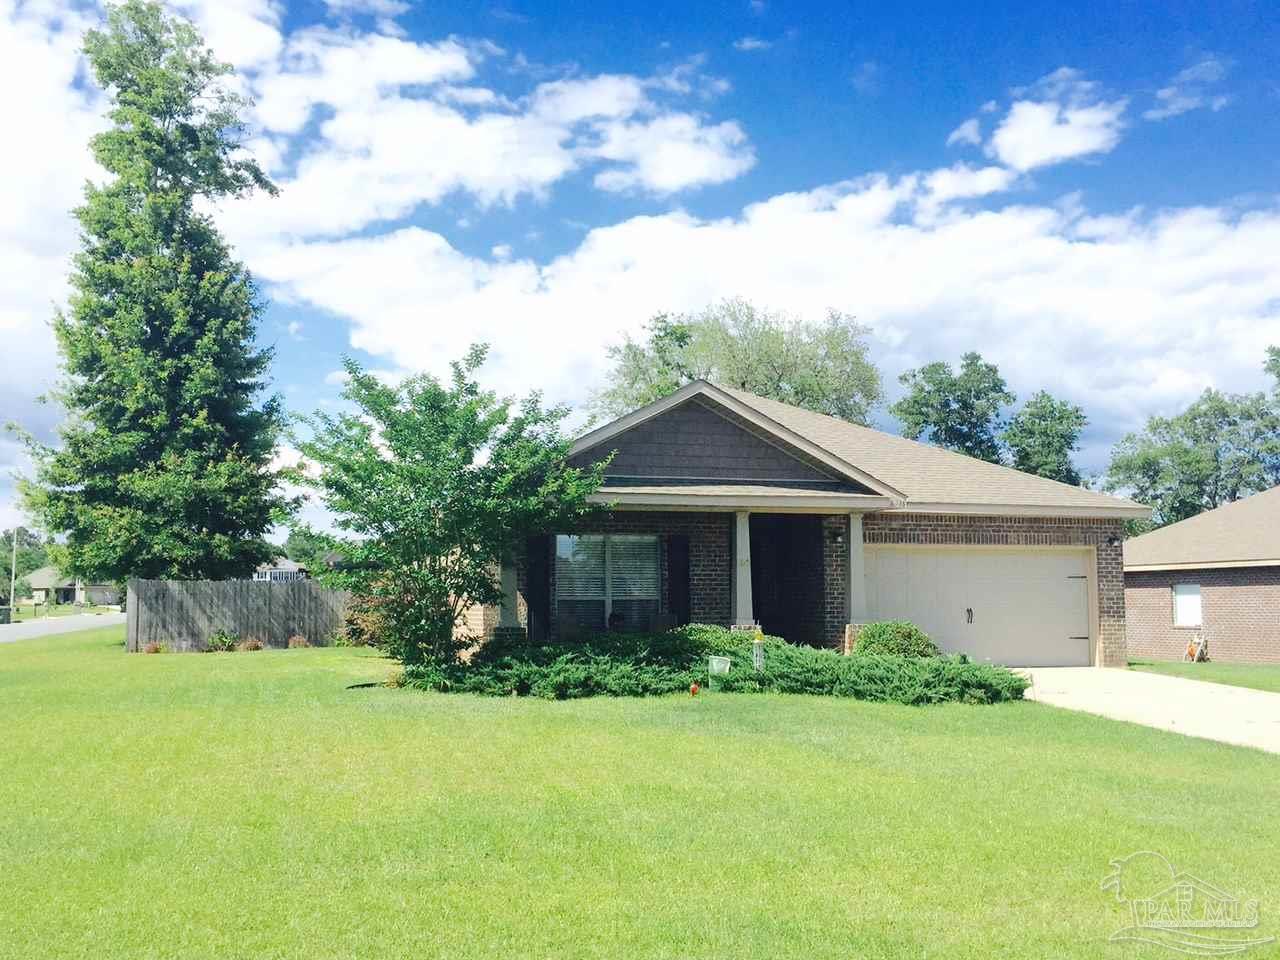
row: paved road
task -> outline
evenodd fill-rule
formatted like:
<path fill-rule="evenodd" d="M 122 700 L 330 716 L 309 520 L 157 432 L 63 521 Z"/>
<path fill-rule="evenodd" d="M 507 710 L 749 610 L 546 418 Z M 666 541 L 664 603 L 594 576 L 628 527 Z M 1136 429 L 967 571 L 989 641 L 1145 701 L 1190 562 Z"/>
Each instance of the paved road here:
<path fill-rule="evenodd" d="M 126 623 L 126 613 L 107 613 L 105 614 L 87 614 L 52 617 L 14 624 L 0 625 L 0 643 L 41 637 L 87 629 L 122 624 Z"/>
<path fill-rule="evenodd" d="M 1280 753 L 1280 694 L 1215 683 L 1130 670 L 1089 667 L 1072 668 L 1036 668 L 1029 671 L 1033 685 L 1027 692 L 1027 699 L 1189 735 Z"/>

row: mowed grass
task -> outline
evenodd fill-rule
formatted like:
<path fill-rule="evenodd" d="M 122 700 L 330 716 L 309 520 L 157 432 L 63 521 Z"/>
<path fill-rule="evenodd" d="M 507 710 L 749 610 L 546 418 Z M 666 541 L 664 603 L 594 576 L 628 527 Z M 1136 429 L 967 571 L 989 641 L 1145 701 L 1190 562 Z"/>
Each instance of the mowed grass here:
<path fill-rule="evenodd" d="M 1280 664 L 1252 664 L 1226 663 L 1211 661 L 1198 663 L 1173 661 L 1130 661 L 1131 669 L 1275 692 L 1280 692 Z"/>
<path fill-rule="evenodd" d="M 1161 948 L 1105 942 L 1127 919 L 1120 904 L 1099 886 L 1111 859 L 1152 848 L 1199 877 L 1261 902 L 1260 936 L 1280 932 L 1280 758 L 1032 704 L 912 708 L 803 697 L 731 695 L 561 702 L 476 698 L 357 686 L 382 680 L 393 668 L 369 650 L 319 649 L 211 655 L 129 655 L 118 627 L 0 646 L 0 956 L 31 958 L 673 957 L 738 958 L 1163 957 Z"/>

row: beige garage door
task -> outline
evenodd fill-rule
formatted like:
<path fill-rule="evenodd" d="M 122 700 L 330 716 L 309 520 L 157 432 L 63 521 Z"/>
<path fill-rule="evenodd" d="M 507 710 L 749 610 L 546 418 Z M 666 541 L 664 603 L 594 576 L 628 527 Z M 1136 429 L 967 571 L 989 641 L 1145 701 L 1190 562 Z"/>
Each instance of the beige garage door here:
<path fill-rule="evenodd" d="M 907 618 L 922 627 L 945 652 L 965 652 L 975 660 L 1020 666 L 1088 666 L 1091 648 L 1086 551 L 907 548 L 880 546 L 866 549 L 867 600 L 870 620 Z"/>

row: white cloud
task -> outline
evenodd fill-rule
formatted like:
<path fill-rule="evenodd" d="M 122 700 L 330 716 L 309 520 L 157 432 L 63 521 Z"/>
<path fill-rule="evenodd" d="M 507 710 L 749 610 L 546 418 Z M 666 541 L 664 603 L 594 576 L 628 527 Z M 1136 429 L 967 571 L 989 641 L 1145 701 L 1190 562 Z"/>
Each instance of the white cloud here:
<path fill-rule="evenodd" d="M 1178 73 L 1167 85 L 1156 92 L 1157 105 L 1142 113 L 1145 119 L 1156 121 L 1174 117 L 1193 110 L 1203 108 L 1218 111 L 1229 103 L 1230 99 L 1226 94 L 1214 93 L 1211 89 L 1224 78 L 1229 65 L 1220 58 L 1209 56 Z"/>
<path fill-rule="evenodd" d="M 531 113 L 552 124 L 567 126 L 589 119 L 623 117 L 633 115 L 649 105 L 644 82 L 639 77 L 616 75 L 601 75 L 582 79 L 569 79 L 540 84 L 531 97 Z"/>
<path fill-rule="evenodd" d="M 772 48 L 772 42 L 763 39 L 751 36 L 745 36 L 736 40 L 732 44 L 733 48 L 741 52 L 751 52 L 762 51 Z"/>
<path fill-rule="evenodd" d="M 494 259 L 504 261 L 510 259 L 513 251 L 511 245 L 507 244 L 496 244 L 491 249 L 491 254 Z"/>
<path fill-rule="evenodd" d="M 1078 71 L 1064 67 L 1043 78 L 1031 87 L 1015 92 L 1018 97 L 996 130 L 987 149 L 989 155 L 1018 170 L 1024 171 L 1070 159 L 1111 151 L 1119 141 L 1127 99 L 1103 100 L 1097 83 L 1085 80 Z"/>
<path fill-rule="evenodd" d="M 291 36 L 278 63 L 255 74 L 256 118 L 266 132 L 256 142 L 281 186 L 281 197 L 268 202 L 259 197 L 224 204 L 222 224 L 234 240 L 248 250 L 279 233 L 301 236 L 338 236 L 377 222 L 403 218 L 421 204 L 437 204 L 453 193 L 467 193 L 483 206 L 512 205 L 520 195 L 543 199 L 551 186 L 584 166 L 603 166 L 593 182 L 603 190 L 665 194 L 733 179 L 752 166 L 755 157 L 744 130 L 731 120 L 717 123 L 670 106 L 672 97 L 705 96 L 716 80 L 702 72 L 700 58 L 686 60 L 650 77 L 605 74 L 547 81 L 514 102 L 481 86 L 461 86 L 497 48 L 452 40 L 431 44 L 346 29 L 308 28 Z M 322 105 L 329 112 L 317 127 L 306 127 Z M 281 167 L 284 156 L 294 156 L 292 172 Z"/>
<path fill-rule="evenodd" d="M 926 195 L 921 202 L 932 209 L 954 200 L 982 197 L 1007 190 L 1017 178 L 1017 174 L 1008 168 L 993 166 L 975 169 L 965 164 L 958 164 L 952 167 L 935 170 L 922 179 Z"/>
<path fill-rule="evenodd" d="M 667 194 L 696 185 L 721 183 L 739 177 L 755 164 L 755 156 L 745 133 L 737 123 L 729 121 L 709 126 L 691 114 L 672 113 L 642 121 L 610 121 L 596 127 L 600 138 L 598 145 L 588 148 L 590 155 L 622 165 L 598 173 L 594 180 L 596 187 L 611 191 L 645 190 L 659 194 Z"/>
<path fill-rule="evenodd" d="M 300 130 L 318 105 L 328 105 L 339 115 L 364 108 L 398 91 L 400 87 L 470 79 L 476 70 L 471 55 L 458 41 L 449 40 L 436 44 L 414 42 L 379 34 L 359 34 L 325 28 L 310 28 L 291 35 L 280 62 L 260 72 L 252 82 L 257 98 L 254 119 L 264 128 L 274 133 L 292 134 Z"/>
<path fill-rule="evenodd" d="M 280 29 L 284 4 L 270 0 L 169 0 L 169 6 L 194 22 L 208 45 L 223 59 L 239 69 L 253 68 L 271 61 L 281 53 L 283 41 Z"/>
<path fill-rule="evenodd" d="M 304 327 L 303 323 L 299 321 L 292 321 L 288 323 L 286 330 L 291 339 L 300 340 L 306 339 L 302 335 L 302 331 Z"/>
<path fill-rule="evenodd" d="M 489 377 L 509 392 L 544 387 L 555 400 L 581 401 L 605 369 L 605 348 L 661 310 L 691 310 L 730 294 L 817 318 L 829 307 L 849 310 L 874 329 L 877 359 L 890 383 L 901 369 L 975 348 L 996 361 L 1022 395 L 1043 387 L 1084 405 L 1104 446 L 1152 412 L 1174 410 L 1210 383 L 1238 390 L 1260 384 L 1263 347 L 1280 339 L 1280 210 L 1272 208 L 1241 215 L 1228 209 L 1185 209 L 1102 224 L 1076 209 L 1024 204 L 968 211 L 943 201 L 993 193 L 1008 186 L 1009 170 L 956 168 L 903 177 L 872 176 L 807 192 L 780 194 L 725 219 L 702 219 L 683 212 L 637 217 L 589 232 L 573 252 L 544 263 L 519 258 L 501 262 L 467 256 L 438 234 L 412 226 L 376 237 L 281 247 L 253 265 L 282 292 L 350 319 L 353 346 L 384 357 L 399 368 L 436 370 L 476 339 L 494 344 Z"/>
<path fill-rule="evenodd" d="M 946 146 L 961 145 L 971 145 L 976 146 L 981 144 L 982 140 L 979 118 L 974 117 L 966 120 L 951 132 L 946 139 Z"/>
<path fill-rule="evenodd" d="M 21 94 L 6 97 L 5 122 L 11 132 L 21 131 L 22 145 L 3 152 L 3 188 L 0 192 L 0 259 L 10 280 L 0 292 L 0 343 L 5 365 L 0 380 L 0 424 L 14 416 L 45 434 L 52 418 L 46 410 L 32 408 L 31 399 L 51 387 L 55 378 L 55 345 L 49 324 L 56 304 L 66 301 L 66 274 L 77 240 L 77 226 L 70 211 L 83 200 L 82 189 L 86 179 L 98 179 L 102 173 L 88 153 L 88 139 L 104 125 L 100 117 L 104 104 L 97 94 L 78 86 L 80 35 L 92 22 L 74 11 L 30 5 L 17 10 L 0 2 L 0 87 Z M 0 475 L 11 464 L 0 461 Z"/>

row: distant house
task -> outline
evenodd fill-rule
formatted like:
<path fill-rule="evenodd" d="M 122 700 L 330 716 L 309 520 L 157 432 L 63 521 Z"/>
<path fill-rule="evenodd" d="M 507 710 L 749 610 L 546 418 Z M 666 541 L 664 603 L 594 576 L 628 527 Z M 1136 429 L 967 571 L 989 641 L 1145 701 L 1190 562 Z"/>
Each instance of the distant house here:
<path fill-rule="evenodd" d="M 119 590 L 112 584 L 86 584 L 74 578 L 61 575 L 54 566 L 45 566 L 30 573 L 25 577 L 32 590 L 33 599 L 37 604 L 50 603 L 54 605 L 67 604 L 111 605 L 119 603 Z"/>
<path fill-rule="evenodd" d="M 308 574 L 306 568 L 282 555 L 272 562 L 259 565 L 255 571 L 252 579 L 256 581 L 279 582 L 292 582 L 308 579 Z"/>
<path fill-rule="evenodd" d="M 1209 655 L 1213 660 L 1244 662 L 1280 662 L 1280 486 L 1126 541 L 1124 545 L 1125 594 L 1129 654 L 1157 659 L 1180 659 L 1191 639 L 1201 633 L 1207 638 Z"/>

